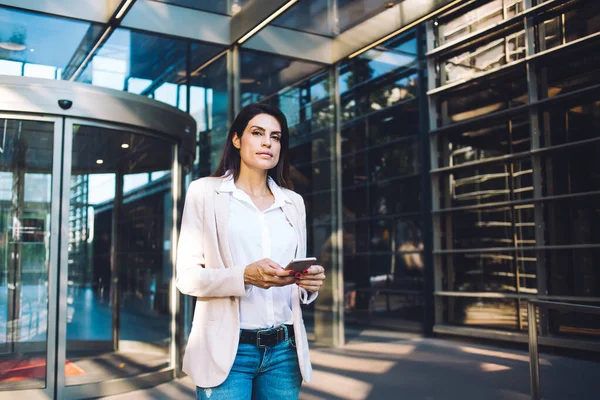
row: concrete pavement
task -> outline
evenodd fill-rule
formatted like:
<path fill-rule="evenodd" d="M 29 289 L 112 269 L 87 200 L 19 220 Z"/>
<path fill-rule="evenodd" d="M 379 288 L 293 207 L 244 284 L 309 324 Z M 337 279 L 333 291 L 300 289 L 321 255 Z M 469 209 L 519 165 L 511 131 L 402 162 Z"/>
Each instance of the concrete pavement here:
<path fill-rule="evenodd" d="M 410 334 L 373 330 L 365 330 L 359 332 L 344 348 L 336 349 L 312 346 L 311 354 L 314 370 L 313 380 L 302 388 L 300 400 L 358 400 L 362 399 L 401 400 L 465 400 L 469 399 L 502 400 L 529 400 L 529 372 L 528 355 L 526 351 L 491 346 L 447 339 L 426 339 Z M 541 385 L 544 399 L 551 400 L 575 399 L 579 400 L 598 399 L 600 391 L 600 363 L 541 353 L 540 361 Z M 151 388 L 104 398 L 113 400 L 136 399 L 194 399 L 194 385 L 188 377 Z"/>

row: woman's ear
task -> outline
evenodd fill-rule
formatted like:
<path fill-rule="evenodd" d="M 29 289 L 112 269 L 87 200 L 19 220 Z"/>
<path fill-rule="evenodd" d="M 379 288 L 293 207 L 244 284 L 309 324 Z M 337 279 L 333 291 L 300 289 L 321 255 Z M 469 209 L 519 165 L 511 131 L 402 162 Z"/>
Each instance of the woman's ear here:
<path fill-rule="evenodd" d="M 240 149 L 241 145 L 241 139 L 235 132 L 232 138 L 232 142 L 235 148 Z"/>

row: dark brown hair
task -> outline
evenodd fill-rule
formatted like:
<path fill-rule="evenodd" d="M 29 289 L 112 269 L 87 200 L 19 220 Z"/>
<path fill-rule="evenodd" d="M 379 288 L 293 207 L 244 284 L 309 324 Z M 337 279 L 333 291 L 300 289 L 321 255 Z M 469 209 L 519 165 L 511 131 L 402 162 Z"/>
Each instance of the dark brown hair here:
<path fill-rule="evenodd" d="M 268 114 L 275 118 L 280 124 L 281 130 L 280 152 L 278 164 L 267 172 L 271 176 L 278 185 L 285 188 L 292 189 L 292 183 L 289 170 L 288 150 L 289 146 L 289 131 L 286 117 L 277 107 L 266 104 L 258 104 L 254 103 L 248 105 L 243 108 L 234 120 L 227 136 L 222 157 L 216 171 L 210 176 L 215 177 L 220 177 L 225 176 L 228 170 L 236 180 L 239 176 L 241 161 L 240 150 L 235 147 L 232 142 L 233 135 L 237 135 L 241 139 L 243 133 L 251 119 L 260 114 Z"/>

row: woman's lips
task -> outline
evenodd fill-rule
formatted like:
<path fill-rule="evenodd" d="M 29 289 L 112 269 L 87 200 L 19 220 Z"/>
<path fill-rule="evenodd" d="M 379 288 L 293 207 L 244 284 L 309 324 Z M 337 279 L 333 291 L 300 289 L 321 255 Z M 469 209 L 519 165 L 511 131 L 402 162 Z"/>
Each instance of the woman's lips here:
<path fill-rule="evenodd" d="M 269 159 L 273 157 L 270 153 L 263 152 L 261 153 L 256 153 L 262 158 Z"/>

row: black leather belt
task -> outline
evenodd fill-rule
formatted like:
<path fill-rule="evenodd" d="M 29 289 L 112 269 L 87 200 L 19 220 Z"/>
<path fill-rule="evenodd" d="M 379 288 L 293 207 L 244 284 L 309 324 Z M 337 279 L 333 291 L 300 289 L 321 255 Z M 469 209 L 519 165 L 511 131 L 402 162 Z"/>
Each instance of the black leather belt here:
<path fill-rule="evenodd" d="M 253 344 L 260 348 L 277 345 L 286 340 L 285 330 L 284 326 L 280 326 L 272 328 L 259 330 L 248 330 L 242 329 L 241 331 L 239 343 L 248 344 Z M 294 337 L 294 332 L 293 325 L 284 325 L 287 329 L 287 338 Z"/>

